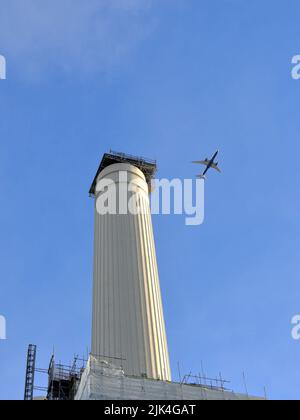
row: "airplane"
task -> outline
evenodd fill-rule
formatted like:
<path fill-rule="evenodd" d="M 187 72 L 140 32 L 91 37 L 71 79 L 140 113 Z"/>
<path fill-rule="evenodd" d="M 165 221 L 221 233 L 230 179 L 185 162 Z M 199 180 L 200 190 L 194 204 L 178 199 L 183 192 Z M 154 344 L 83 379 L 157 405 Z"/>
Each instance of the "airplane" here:
<path fill-rule="evenodd" d="M 206 159 L 203 161 L 195 161 L 191 163 L 206 165 L 206 168 L 202 175 L 198 175 L 198 178 L 205 179 L 207 178 L 205 176 L 209 169 L 212 168 L 216 170 L 220 173 L 221 173 L 221 171 L 218 165 L 218 162 L 215 162 L 215 160 L 218 154 L 219 154 L 219 150 L 217 150 L 211 159 Z"/>

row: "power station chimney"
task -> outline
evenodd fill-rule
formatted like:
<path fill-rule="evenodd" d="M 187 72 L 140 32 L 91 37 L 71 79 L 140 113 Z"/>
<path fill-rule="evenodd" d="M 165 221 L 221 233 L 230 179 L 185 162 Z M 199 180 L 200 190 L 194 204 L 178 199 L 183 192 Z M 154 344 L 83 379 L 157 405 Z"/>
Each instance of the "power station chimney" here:
<path fill-rule="evenodd" d="M 112 152 L 104 155 L 90 190 L 90 194 L 95 198 L 94 266 L 92 346 L 92 355 L 123 368 L 126 375 L 171 381 L 171 376 L 158 272 L 149 201 L 149 188 L 156 169 L 156 163 L 123 154 Z M 104 179 L 114 183 L 116 190 L 116 212 L 100 213 L 97 205 L 103 198 L 103 194 L 107 194 L 107 188 L 103 188 Z M 133 193 L 143 211 L 137 212 L 125 211 L 120 197 L 124 197 L 124 191 L 127 195 L 127 204 Z"/>

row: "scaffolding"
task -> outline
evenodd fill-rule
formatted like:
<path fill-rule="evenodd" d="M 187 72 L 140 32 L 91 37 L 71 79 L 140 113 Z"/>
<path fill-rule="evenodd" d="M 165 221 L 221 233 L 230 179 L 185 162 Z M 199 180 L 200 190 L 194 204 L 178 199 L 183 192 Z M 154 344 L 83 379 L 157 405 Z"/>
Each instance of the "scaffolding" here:
<path fill-rule="evenodd" d="M 185 384 L 186 385 L 193 385 L 207 388 L 213 390 L 225 392 L 232 392 L 232 390 L 228 389 L 227 386 L 230 382 L 226 380 L 224 380 L 220 372 L 219 377 L 220 378 L 211 378 L 204 376 L 200 375 L 194 375 L 190 373 L 185 375 L 181 381 L 181 385 Z"/>
<path fill-rule="evenodd" d="M 143 377 L 126 376 L 122 368 L 108 362 L 104 356 L 98 357 L 91 355 L 88 360 L 75 356 L 73 362 L 69 366 L 56 362 L 53 354 L 48 369 L 40 369 L 35 367 L 37 349 L 35 345 L 30 345 L 28 349 L 26 374 L 25 395 L 25 400 L 41 399 L 48 400 L 126 400 L 134 399 L 141 400 L 262 400 L 267 399 L 249 396 L 248 392 L 244 394 L 235 393 L 226 386 L 230 383 L 222 378 L 221 373 L 216 379 L 208 378 L 204 373 L 197 375 L 190 373 L 182 378 L 179 371 L 179 382 L 162 381 Z M 35 386 L 35 373 L 41 373 L 48 376 L 48 382 L 47 387 Z M 37 390 L 44 393 L 45 397 L 34 398 L 33 392 Z"/>
<path fill-rule="evenodd" d="M 173 382 L 135 376 L 129 376 L 125 374 L 121 367 L 112 364 L 102 358 L 97 357 L 90 355 L 86 368 L 82 376 L 77 392 L 75 396 L 75 400 L 144 400 L 164 401 L 194 400 L 263 400 L 263 398 L 254 397 L 244 394 L 236 393 L 226 388 L 228 382 L 223 379 L 221 375 L 215 379 L 208 378 L 204 375 L 195 375 L 189 374 L 184 376 L 180 382 Z"/>
<path fill-rule="evenodd" d="M 83 359 L 81 359 L 83 363 L 81 367 L 78 367 L 77 364 L 80 359 L 77 357 L 75 357 L 72 366 L 62 365 L 61 363 L 57 364 L 55 362 L 54 356 L 52 356 L 49 367 L 48 372 L 48 379 L 47 400 L 74 400 L 75 395 L 83 372 L 85 363 Z"/>
<path fill-rule="evenodd" d="M 28 348 L 27 357 L 26 374 L 25 383 L 25 387 L 24 400 L 33 400 L 34 384 L 35 371 L 36 355 L 36 346 L 31 344 Z"/>
<path fill-rule="evenodd" d="M 37 349 L 36 345 L 29 345 L 27 357 L 26 375 L 24 400 L 34 400 L 34 391 L 38 391 L 46 395 L 42 398 L 46 400 L 74 400 L 75 396 L 81 377 L 86 365 L 86 359 L 75 356 L 73 362 L 70 366 L 55 362 L 54 354 L 51 358 L 48 369 L 36 368 L 36 359 Z M 35 386 L 35 376 L 37 373 L 47 375 L 48 379 L 47 386 Z"/>

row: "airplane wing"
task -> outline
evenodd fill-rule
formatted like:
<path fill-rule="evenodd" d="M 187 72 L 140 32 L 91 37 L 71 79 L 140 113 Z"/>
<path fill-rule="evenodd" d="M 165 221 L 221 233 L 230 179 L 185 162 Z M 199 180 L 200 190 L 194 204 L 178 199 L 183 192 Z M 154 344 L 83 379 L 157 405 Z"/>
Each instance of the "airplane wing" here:
<path fill-rule="evenodd" d="M 192 163 L 205 165 L 206 166 L 209 164 L 209 160 L 205 160 L 203 161 L 193 161 Z"/>
<path fill-rule="evenodd" d="M 219 165 L 213 164 L 212 163 L 211 168 L 212 168 L 216 170 L 220 173 L 221 173 L 221 169 L 217 166 Z"/>

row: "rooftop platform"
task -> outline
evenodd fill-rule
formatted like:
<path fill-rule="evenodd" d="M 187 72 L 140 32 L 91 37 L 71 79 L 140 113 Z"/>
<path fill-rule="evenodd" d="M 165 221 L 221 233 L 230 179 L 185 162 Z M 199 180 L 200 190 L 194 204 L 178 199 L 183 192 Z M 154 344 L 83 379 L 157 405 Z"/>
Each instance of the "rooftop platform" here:
<path fill-rule="evenodd" d="M 105 153 L 96 174 L 89 191 L 90 196 L 95 196 L 95 191 L 96 187 L 97 179 L 102 170 L 109 166 L 113 164 L 120 163 L 128 163 L 136 167 L 142 171 L 145 176 L 147 182 L 149 187 L 151 186 L 151 182 L 156 173 L 157 169 L 157 165 L 155 160 L 151 160 L 143 157 L 138 157 L 118 152 L 110 151 L 109 153 Z"/>

